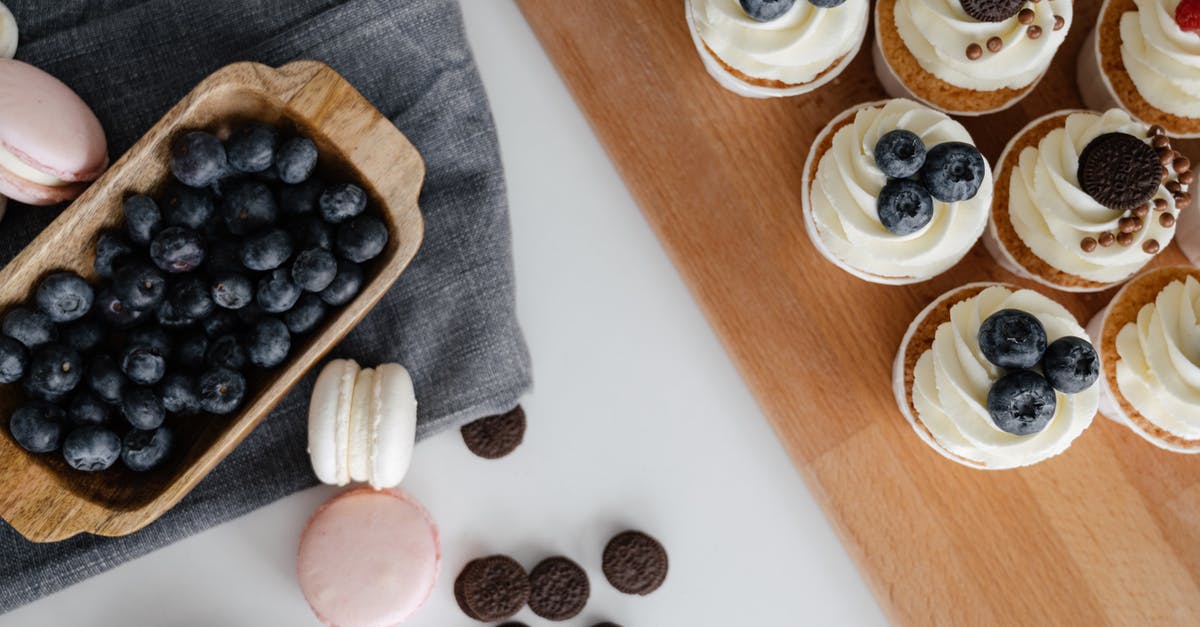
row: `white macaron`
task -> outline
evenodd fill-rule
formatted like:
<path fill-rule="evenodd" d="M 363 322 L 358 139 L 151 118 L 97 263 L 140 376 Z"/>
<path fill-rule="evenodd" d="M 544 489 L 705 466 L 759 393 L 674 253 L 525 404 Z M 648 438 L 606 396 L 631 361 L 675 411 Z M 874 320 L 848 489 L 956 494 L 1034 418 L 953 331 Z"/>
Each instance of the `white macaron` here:
<path fill-rule="evenodd" d="M 14 17 L 10 10 L 0 1 L 0 58 L 5 58 L 12 59 L 15 55 L 18 43 L 18 28 Z"/>

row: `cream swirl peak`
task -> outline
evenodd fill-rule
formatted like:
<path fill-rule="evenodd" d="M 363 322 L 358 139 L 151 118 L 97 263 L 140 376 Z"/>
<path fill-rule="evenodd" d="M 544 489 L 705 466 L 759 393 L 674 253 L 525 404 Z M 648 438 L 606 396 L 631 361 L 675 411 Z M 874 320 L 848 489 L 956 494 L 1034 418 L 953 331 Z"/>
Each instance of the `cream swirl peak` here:
<path fill-rule="evenodd" d="M 753 79 L 776 81 L 785 85 L 800 85 L 814 81 L 846 55 L 857 49 L 865 33 L 868 20 L 868 0 L 847 0 L 838 7 L 820 8 L 805 0 L 799 0 L 782 16 L 767 22 L 760 22 L 747 15 L 738 0 L 689 0 L 695 28 L 704 45 L 723 63 Z"/>
<path fill-rule="evenodd" d="M 1190 276 L 1184 281 L 1173 281 L 1160 291 L 1154 302 L 1145 304 L 1138 313 L 1136 323 L 1127 323 L 1118 333 L 1116 340 L 1117 353 L 1116 376 L 1120 394 L 1150 423 L 1178 437 L 1200 441 L 1200 282 Z"/>
<path fill-rule="evenodd" d="M 925 71 L 954 86 L 979 91 L 992 91 L 1005 88 L 1022 89 L 1034 83 L 1048 68 L 1058 48 L 1064 41 L 1072 19 L 1072 0 L 1042 0 L 1030 3 L 1017 15 L 995 22 L 980 21 L 967 14 L 960 0 L 896 0 L 894 16 L 897 31 L 906 46 Z"/>
<path fill-rule="evenodd" d="M 1081 153 L 1096 138 L 1107 133 L 1125 133 L 1147 143 L 1153 142 L 1146 125 L 1134 120 L 1125 112 L 1115 109 L 1102 114 L 1081 111 L 1068 114 L 1063 126 L 1052 130 L 1040 140 L 1037 147 L 1025 147 L 1009 180 L 1009 213 L 1014 230 L 1032 253 L 1055 269 L 1092 281 L 1108 283 L 1124 280 L 1138 271 L 1173 238 L 1179 209 L 1165 179 L 1151 200 L 1161 209 L 1137 219 L 1142 228 L 1130 233 L 1122 233 L 1122 244 L 1082 247 L 1080 243 L 1090 239 L 1094 243 L 1098 235 L 1121 231 L 1123 222 L 1132 216 L 1105 206 L 1081 189 L 1078 174 Z"/>
<path fill-rule="evenodd" d="M 864 278 L 926 280 L 950 268 L 970 250 L 986 226 L 992 194 L 992 174 L 986 163 L 983 183 L 973 198 L 955 202 L 933 201 L 933 217 L 926 226 L 909 235 L 897 235 L 887 230 L 878 216 L 877 199 L 888 179 L 875 162 L 874 150 L 879 139 L 890 131 L 901 129 L 914 133 L 930 148 L 945 142 L 974 143 L 963 126 L 946 115 L 909 100 L 896 99 L 864 106 L 843 116 L 853 115 L 853 119 L 836 130 L 829 147 L 821 156 L 816 154 L 821 137 L 814 146 L 814 156 L 820 156 L 809 189 L 805 190 L 807 207 L 811 216 L 810 229 L 830 256 Z"/>
<path fill-rule="evenodd" d="M 1032 464 L 1063 452 L 1092 421 L 1099 403 L 1099 385 L 1071 394 L 1055 391 L 1055 412 L 1042 431 L 1028 435 L 1015 435 L 998 428 L 988 411 L 988 396 L 992 387 L 1007 371 L 988 362 L 978 342 L 980 327 L 989 316 L 1004 309 L 1016 309 L 1032 315 L 1042 324 L 1049 342 L 1068 336 L 1087 338 L 1085 332 L 1071 314 L 1059 304 L 1032 290 L 1014 290 L 994 284 L 973 296 L 959 301 L 950 308 L 949 320 L 938 325 L 931 347 L 918 358 L 914 369 L 911 396 L 920 423 L 937 444 L 953 457 L 987 468 L 1011 468 Z"/>
<path fill-rule="evenodd" d="M 1174 16 L 1179 0 L 1134 0 L 1137 10 L 1124 13 L 1120 19 L 1121 57 L 1130 78 L 1144 99 L 1151 105 L 1170 114 L 1200 119 L 1200 34 L 1181 30 Z"/>

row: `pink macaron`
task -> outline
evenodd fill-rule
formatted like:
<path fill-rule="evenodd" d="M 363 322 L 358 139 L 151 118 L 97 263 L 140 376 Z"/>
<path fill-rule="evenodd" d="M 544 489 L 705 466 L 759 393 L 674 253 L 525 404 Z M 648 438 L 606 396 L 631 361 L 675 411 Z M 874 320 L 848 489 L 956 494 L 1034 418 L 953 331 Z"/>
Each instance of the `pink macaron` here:
<path fill-rule="evenodd" d="M 313 611 L 322 622 L 339 627 L 385 627 L 402 623 L 420 608 L 432 592 L 440 567 L 440 548 L 437 530 L 425 509 L 410 496 L 399 490 L 376 491 L 369 487 L 344 492 L 324 504 L 310 519 L 301 537 L 297 567 L 300 588 Z"/>
<path fill-rule="evenodd" d="M 80 97 L 65 84 L 40 69 L 20 61 L 0 58 L 0 194 L 21 202 L 34 205 L 48 205 L 72 199 L 80 194 L 89 182 L 100 176 L 108 165 L 107 146 L 104 132 L 97 117 Z"/>

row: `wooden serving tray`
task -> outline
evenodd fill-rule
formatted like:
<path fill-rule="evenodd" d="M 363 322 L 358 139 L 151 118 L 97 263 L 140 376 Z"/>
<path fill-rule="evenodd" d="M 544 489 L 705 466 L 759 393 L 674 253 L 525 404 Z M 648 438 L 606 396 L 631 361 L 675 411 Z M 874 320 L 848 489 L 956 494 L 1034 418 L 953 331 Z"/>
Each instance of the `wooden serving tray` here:
<path fill-rule="evenodd" d="M 885 97 L 872 72 L 869 40 L 841 78 L 806 96 L 763 101 L 740 98 L 720 88 L 705 72 L 685 26 L 684 0 L 576 2 L 517 0 L 522 10 L 603 142 L 644 212 L 889 618 L 907 625 L 1200 625 L 1200 457 L 1162 452 L 1125 429 L 1100 417 L 1066 454 L 1018 471 L 978 472 L 947 461 L 922 443 L 901 415 L 892 396 L 890 367 L 904 330 L 922 306 L 949 289 L 972 281 L 1001 280 L 1027 284 L 1000 269 L 979 245 L 956 268 L 932 281 L 908 287 L 888 287 L 862 282 L 822 259 L 806 236 L 801 213 L 801 174 L 809 144 L 828 120 L 851 105 Z M 1014 109 L 985 117 L 961 119 L 992 163 L 1008 139 L 1028 121 L 1056 109 L 1082 106 L 1074 82 L 1075 57 L 1096 16 L 1098 2 L 1079 2 L 1070 36 L 1041 85 Z M 1113 294 L 1073 295 L 1045 290 L 1086 322 Z M 1172 246 L 1155 263 L 1182 263 L 1184 257 Z M 802 609 L 780 618 L 780 624 L 803 623 Z"/>
<path fill-rule="evenodd" d="M 5 427 L 0 438 L 0 517 L 34 542 L 58 541 L 83 532 L 109 536 L 127 535 L 154 521 L 182 498 L 251 432 L 302 376 L 370 311 L 409 263 L 423 239 L 423 222 L 417 203 L 424 176 L 424 163 L 414 146 L 356 90 L 330 67 L 314 61 L 299 61 L 275 69 L 255 63 L 230 64 L 204 80 L 0 272 L 0 312 L 26 300 L 41 277 L 53 270 L 72 270 L 94 281 L 94 246 L 98 232 L 122 224 L 122 199 L 134 193 L 156 194 L 167 183 L 169 147 L 178 133 L 201 128 L 226 136 L 232 126 L 252 120 L 289 127 L 315 141 L 321 154 L 317 172 L 326 180 L 351 180 L 363 186 L 389 226 L 390 238 L 384 252 L 365 269 L 368 280 L 359 295 L 324 322 L 320 332 L 294 344 L 286 367 L 249 383 L 246 404 L 238 414 L 224 417 L 203 416 L 176 423 L 176 451 L 168 465 L 147 473 L 135 473 L 118 467 L 94 475 L 71 470 L 58 455 L 28 453 L 18 447 Z M 24 396 L 16 386 L 0 386 L 0 416 L 9 416 Z"/>

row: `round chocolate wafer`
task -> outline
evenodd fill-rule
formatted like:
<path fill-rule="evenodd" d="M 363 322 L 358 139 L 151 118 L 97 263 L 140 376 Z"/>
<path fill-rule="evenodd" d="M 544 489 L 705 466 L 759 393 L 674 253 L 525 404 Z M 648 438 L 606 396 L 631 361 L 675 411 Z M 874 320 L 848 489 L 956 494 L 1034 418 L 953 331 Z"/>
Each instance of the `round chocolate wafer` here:
<path fill-rule="evenodd" d="M 1162 180 L 1162 167 L 1158 156 L 1152 147 L 1141 139 L 1126 133 L 1113 132 L 1100 135 L 1087 144 L 1080 155 L 1077 176 L 1081 189 L 1103 206 L 1119 211 L 1131 210 L 1150 201 L 1158 190 Z"/>
<path fill-rule="evenodd" d="M 465 614 L 477 620 L 488 622 L 505 620 L 520 611 L 529 599 L 530 591 L 530 580 L 522 566 L 511 558 L 503 555 L 495 555 L 473 560 L 465 566 L 455 582 L 454 591 L 456 600 Z"/>
<path fill-rule="evenodd" d="M 1000 22 L 1017 15 L 1020 10 L 1026 4 L 1027 0 L 961 0 L 961 4 L 964 10 L 970 17 L 983 22 Z"/>
<path fill-rule="evenodd" d="M 590 595 L 590 585 L 585 571 L 573 561 L 565 557 L 555 556 L 544 560 L 534 567 L 529 576 L 531 587 L 529 606 L 534 613 L 543 618 L 553 621 L 563 621 L 578 615 L 584 608 Z"/>
<path fill-rule="evenodd" d="M 481 418 L 462 427 L 461 432 L 464 442 L 473 453 L 485 459 L 495 459 L 503 457 L 511 453 L 522 443 L 526 425 L 526 416 L 520 405 L 507 413 Z"/>
<path fill-rule="evenodd" d="M 666 578 L 669 564 L 668 557 L 664 547 L 652 537 L 642 532 L 630 530 L 621 533 L 612 538 L 605 547 L 602 560 L 602 569 L 607 579 L 617 590 L 628 594 L 647 595 L 659 588 Z"/>

